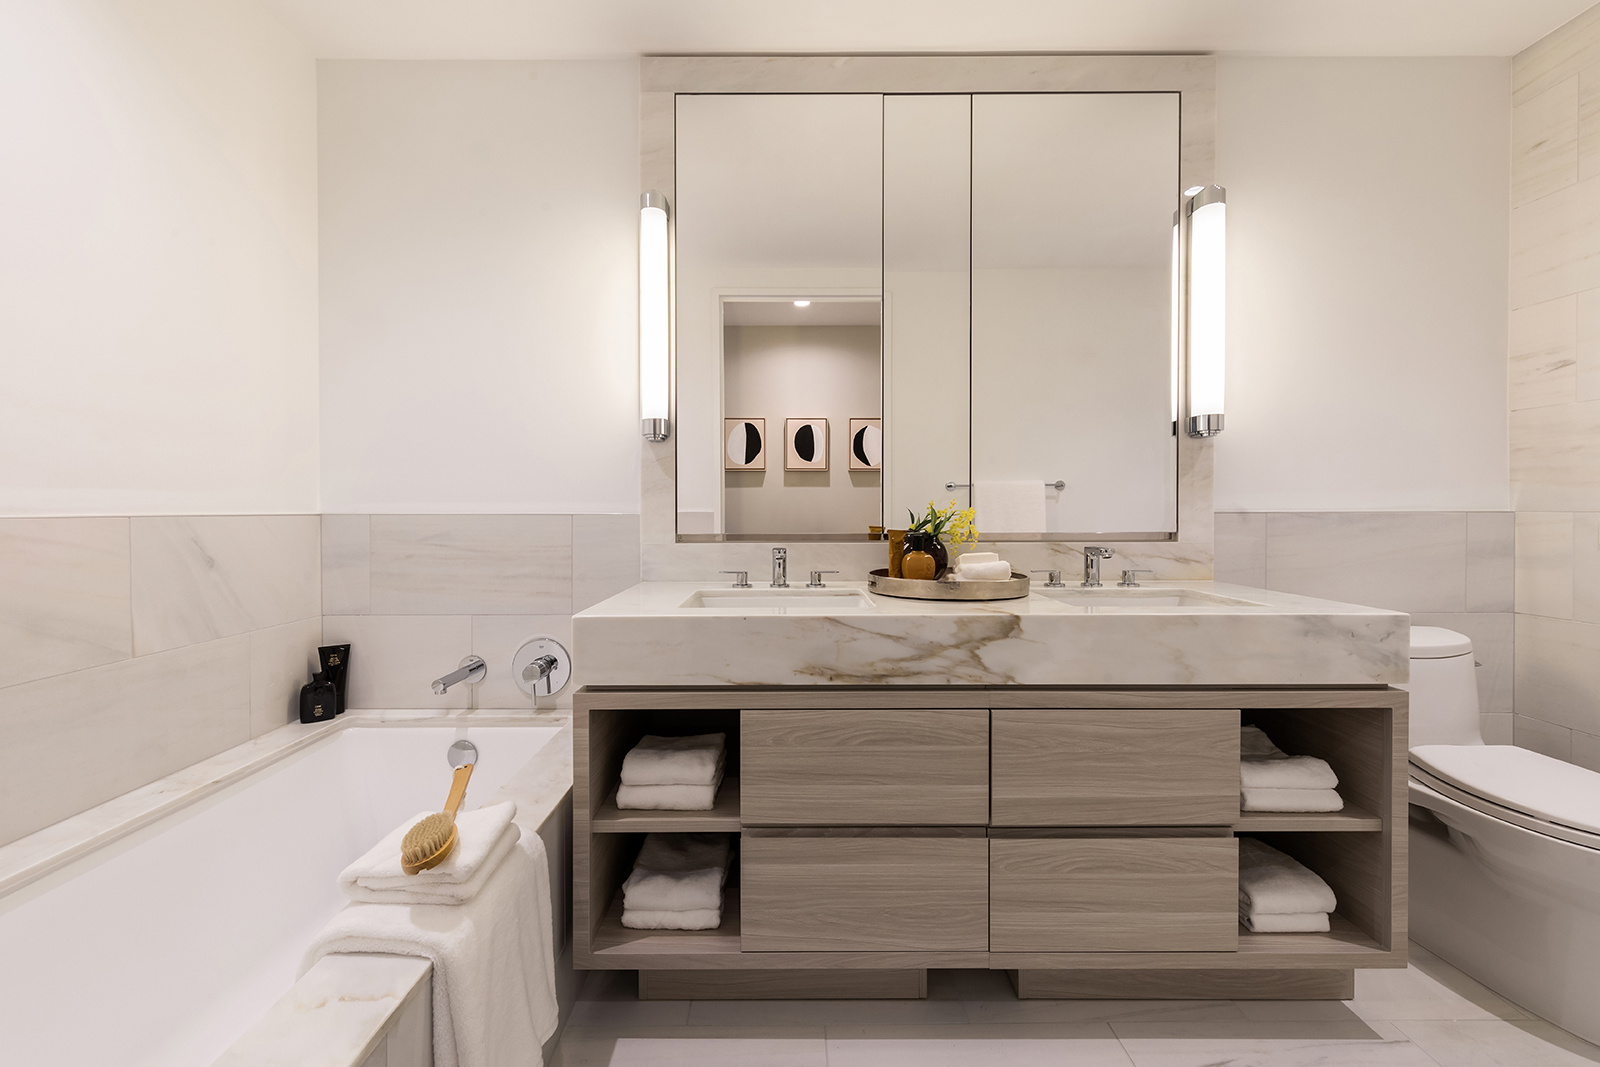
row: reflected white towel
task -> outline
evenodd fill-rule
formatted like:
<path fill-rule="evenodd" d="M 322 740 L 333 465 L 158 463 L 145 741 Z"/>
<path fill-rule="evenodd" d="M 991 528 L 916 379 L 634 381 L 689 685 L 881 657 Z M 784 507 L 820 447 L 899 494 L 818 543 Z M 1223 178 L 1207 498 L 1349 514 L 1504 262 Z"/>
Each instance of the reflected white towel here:
<path fill-rule="evenodd" d="M 1241 810 L 1264 812 L 1333 812 L 1342 810 L 1344 803 L 1341 796 L 1334 789 L 1296 789 L 1246 788 L 1241 790 Z"/>
<path fill-rule="evenodd" d="M 650 912 L 720 910 L 731 857 L 731 838 L 725 833 L 675 834 L 648 834 L 632 871 L 623 885 L 624 909 Z"/>
<path fill-rule="evenodd" d="M 1241 783 L 1244 788 L 1295 789 L 1334 789 L 1338 784 L 1338 779 L 1328 762 L 1316 757 L 1303 755 L 1290 756 L 1281 751 L 1260 728 L 1252 726 L 1241 727 Z"/>
<path fill-rule="evenodd" d="M 494 870 L 479 893 L 467 903 L 419 905 L 352 903 L 334 917 L 314 940 L 301 963 L 301 975 L 323 956 L 338 953 L 388 953 L 428 958 L 432 963 L 433 1063 L 438 1067 L 509 1067 L 524 1064 L 556 1030 L 558 1011 L 554 982 L 550 880 L 544 844 L 537 834 L 528 833 Z"/>
<path fill-rule="evenodd" d="M 451 852 L 437 867 L 408 876 L 401 868 L 401 844 L 407 831 L 427 813 L 422 813 L 400 825 L 338 875 L 340 889 L 348 900 L 378 903 L 459 904 L 473 899 L 521 837 L 521 831 L 513 822 L 517 805 L 510 801 L 459 814 L 456 821 L 458 840 Z"/>
<path fill-rule="evenodd" d="M 719 773 L 717 782 L 711 785 L 670 785 L 642 786 L 620 785 L 617 794 L 618 809 L 662 810 L 710 810 L 714 807 L 715 797 L 722 778 Z"/>
<path fill-rule="evenodd" d="M 1043 479 L 1028 481 L 977 481 L 974 487 L 977 526 L 987 534 L 1003 532 L 1016 533 L 1040 533 L 1045 531 L 1045 495 Z"/>
<path fill-rule="evenodd" d="M 1334 911 L 1337 903 L 1334 893 L 1323 879 L 1291 857 L 1253 838 L 1241 837 L 1239 841 L 1239 909 L 1254 917 L 1269 914 L 1277 915 Z"/>
<path fill-rule="evenodd" d="M 623 784 L 636 786 L 657 785 L 709 785 L 719 780 L 725 753 L 725 733 L 716 733 L 680 737 L 646 736 L 625 755 L 619 778 Z"/>
<path fill-rule="evenodd" d="M 1239 917 L 1242 924 L 1252 932 L 1273 933 L 1302 932 L 1327 932 L 1331 929 L 1329 915 L 1324 912 L 1314 912 L 1287 914 L 1250 914 L 1241 908 Z"/>
<path fill-rule="evenodd" d="M 683 911 L 654 911 L 624 908 L 621 920 L 623 926 L 632 929 L 705 930 L 719 928 L 722 920 L 721 908 Z"/>

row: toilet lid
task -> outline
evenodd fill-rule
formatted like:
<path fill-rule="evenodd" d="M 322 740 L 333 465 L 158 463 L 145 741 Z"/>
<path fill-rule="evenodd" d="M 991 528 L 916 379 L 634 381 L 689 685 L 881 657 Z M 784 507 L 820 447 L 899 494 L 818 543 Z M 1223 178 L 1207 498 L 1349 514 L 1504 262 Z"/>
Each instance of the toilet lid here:
<path fill-rule="evenodd" d="M 1455 788 L 1534 819 L 1600 835 L 1600 774 L 1523 748 L 1497 745 L 1425 745 L 1410 749 L 1410 762 L 1422 771 Z"/>
<path fill-rule="evenodd" d="M 1410 631 L 1410 644 L 1409 659 L 1425 659 L 1446 658 L 1470 653 L 1472 649 L 1471 639 L 1464 635 L 1446 628 L 1429 626 L 1411 626 Z"/>

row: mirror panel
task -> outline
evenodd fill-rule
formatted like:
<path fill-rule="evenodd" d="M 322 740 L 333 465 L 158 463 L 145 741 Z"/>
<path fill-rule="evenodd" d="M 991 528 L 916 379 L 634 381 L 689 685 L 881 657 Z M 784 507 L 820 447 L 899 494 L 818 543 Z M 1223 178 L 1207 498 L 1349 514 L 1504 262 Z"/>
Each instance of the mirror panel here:
<path fill-rule="evenodd" d="M 1171 534 L 1177 529 L 1177 452 L 1172 420 L 1172 216 L 1179 203 L 1179 98 L 1177 93 L 1044 93 L 975 95 L 972 106 L 972 469 L 978 526 L 987 534 Z M 1062 492 L 1044 487 L 1059 478 L 1067 484 Z"/>

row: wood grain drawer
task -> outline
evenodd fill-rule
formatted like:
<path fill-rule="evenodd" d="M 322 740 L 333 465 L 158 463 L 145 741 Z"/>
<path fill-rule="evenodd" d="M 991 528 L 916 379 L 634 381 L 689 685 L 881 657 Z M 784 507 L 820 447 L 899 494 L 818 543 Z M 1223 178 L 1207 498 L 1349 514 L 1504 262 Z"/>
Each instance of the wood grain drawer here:
<path fill-rule="evenodd" d="M 998 826 L 1152 826 L 1231 825 L 1239 816 L 1239 714 L 1236 710 L 1197 710 L 995 710 L 992 725 L 992 824 Z"/>
<path fill-rule="evenodd" d="M 990 943 L 993 952 L 1160 951 L 1231 951 L 1237 949 L 1237 842 L 1232 837 L 993 839 L 990 843 Z"/>
<path fill-rule="evenodd" d="M 745 834 L 740 844 L 741 944 L 742 951 L 879 951 L 912 950 L 985 951 L 988 947 L 988 841 L 978 831 L 961 836 L 766 836 Z"/>
<path fill-rule="evenodd" d="M 988 822 L 989 712 L 979 709 L 935 710 L 814 710 L 742 711 L 740 718 L 741 820 L 744 825 L 947 826 L 984 825 Z"/>

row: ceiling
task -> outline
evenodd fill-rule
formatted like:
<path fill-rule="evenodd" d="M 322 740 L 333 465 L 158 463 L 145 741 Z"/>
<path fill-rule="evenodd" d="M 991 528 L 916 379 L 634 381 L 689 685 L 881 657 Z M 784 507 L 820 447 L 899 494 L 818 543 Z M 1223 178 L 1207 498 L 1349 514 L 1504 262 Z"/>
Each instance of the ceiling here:
<path fill-rule="evenodd" d="M 1405 55 L 1513 55 L 1591 6 L 1594 0 L 865 0 L 263 0 L 323 58 L 441 59 L 446 58 L 549 59 L 615 57 L 641 54 L 951 52 L 1215 52 L 1232 54 L 1362 56 Z"/>

